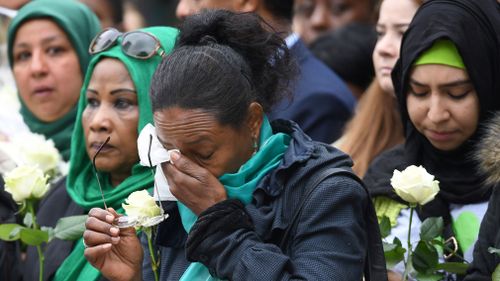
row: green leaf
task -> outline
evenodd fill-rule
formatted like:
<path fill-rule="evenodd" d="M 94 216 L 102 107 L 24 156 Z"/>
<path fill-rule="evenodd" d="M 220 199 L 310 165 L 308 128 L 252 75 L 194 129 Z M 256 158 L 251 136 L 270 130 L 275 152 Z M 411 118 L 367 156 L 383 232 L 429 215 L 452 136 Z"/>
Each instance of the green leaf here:
<path fill-rule="evenodd" d="M 442 263 L 437 265 L 436 268 L 438 270 L 443 270 L 450 273 L 463 274 L 465 274 L 469 264 L 457 262 L 445 262 L 447 263 Z"/>
<path fill-rule="evenodd" d="M 435 238 L 442 235 L 443 225 L 443 221 L 442 217 L 432 217 L 425 219 L 421 226 L 420 231 L 420 239 L 424 241 L 431 241 Z"/>
<path fill-rule="evenodd" d="M 494 247 L 489 247 L 488 250 L 489 253 L 496 254 L 500 256 L 500 249 L 492 248 Z"/>
<path fill-rule="evenodd" d="M 55 236 L 55 233 L 54 228 L 50 227 L 43 226 L 42 225 L 41 230 L 47 232 L 48 234 L 48 239 L 49 243 Z"/>
<path fill-rule="evenodd" d="M 6 241 L 14 241 L 19 239 L 20 237 L 19 232 L 21 228 L 23 228 L 24 227 L 18 224 L 0 224 L 0 239 Z"/>
<path fill-rule="evenodd" d="M 48 237 L 49 239 L 48 233 L 42 230 L 31 229 L 27 228 L 23 228 L 20 232 L 20 237 L 21 241 L 28 245 L 35 246 L 41 245 L 42 243 L 47 242 L 48 242 Z"/>
<path fill-rule="evenodd" d="M 412 264 L 415 269 L 419 272 L 425 273 L 429 273 L 434 271 L 438 263 L 438 255 L 437 251 L 435 247 L 423 241 L 420 241 L 412 254 Z"/>
<path fill-rule="evenodd" d="M 445 274 L 435 273 L 428 274 L 422 273 L 418 273 L 416 276 L 416 280 L 423 281 L 438 281 L 443 279 L 444 275 Z"/>
<path fill-rule="evenodd" d="M 392 244 L 383 242 L 384 251 L 384 255 L 386 260 L 386 264 L 387 268 L 391 268 L 393 267 L 404 259 L 404 255 L 406 251 L 407 250 L 402 247 L 402 245 L 400 241 L 397 237 L 395 237 Z"/>
<path fill-rule="evenodd" d="M 33 215 L 29 212 L 27 212 L 24 217 L 23 222 L 23 223 L 27 228 L 31 228 L 33 223 Z"/>
<path fill-rule="evenodd" d="M 391 230 L 391 225 L 390 220 L 387 216 L 383 216 L 379 225 L 381 236 L 383 238 L 385 238 L 390 234 Z"/>
<path fill-rule="evenodd" d="M 500 281 L 500 265 L 498 265 L 493 273 L 492 277 L 492 281 Z"/>
<path fill-rule="evenodd" d="M 54 229 L 54 236 L 59 239 L 64 240 L 76 240 L 82 237 L 83 233 L 85 230 L 85 222 L 87 218 L 87 215 L 79 215 L 81 216 L 76 216 L 64 217 L 59 220 L 56 225 Z"/>

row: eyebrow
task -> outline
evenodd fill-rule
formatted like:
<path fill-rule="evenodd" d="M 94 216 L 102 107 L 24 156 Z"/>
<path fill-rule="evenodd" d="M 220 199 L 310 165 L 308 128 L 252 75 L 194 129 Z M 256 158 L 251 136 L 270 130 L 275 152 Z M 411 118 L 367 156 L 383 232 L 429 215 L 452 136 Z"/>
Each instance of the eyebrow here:
<path fill-rule="evenodd" d="M 61 39 L 64 37 L 60 35 L 55 35 L 53 36 L 52 36 L 42 39 L 42 44 L 46 44 L 52 42 L 52 41 L 56 41 L 57 39 Z M 29 44 L 24 42 L 22 42 L 15 45 L 13 46 L 16 47 L 21 48 L 25 47 L 29 47 Z"/>
<path fill-rule="evenodd" d="M 134 94 L 138 94 L 137 93 L 135 90 L 124 88 L 120 88 L 111 91 L 110 94 L 113 95 L 117 94 L 121 92 L 129 92 Z M 93 89 L 87 88 L 87 92 L 89 92 L 93 93 L 97 95 L 99 95 L 98 91 L 97 91 Z"/>
<path fill-rule="evenodd" d="M 472 84 L 471 80 L 469 79 L 463 79 L 465 80 L 460 80 L 449 82 L 450 83 L 441 84 L 437 87 L 442 88 L 448 88 L 460 86 L 465 85 Z M 428 85 L 422 83 L 410 78 L 410 83 L 420 87 L 428 87 Z"/>
<path fill-rule="evenodd" d="M 397 23 L 392 25 L 395 27 L 398 28 L 408 27 L 409 25 L 409 23 Z M 381 27 L 379 28 L 387 26 L 387 24 L 379 23 L 381 24 L 377 23 L 376 26 L 377 27 Z"/>

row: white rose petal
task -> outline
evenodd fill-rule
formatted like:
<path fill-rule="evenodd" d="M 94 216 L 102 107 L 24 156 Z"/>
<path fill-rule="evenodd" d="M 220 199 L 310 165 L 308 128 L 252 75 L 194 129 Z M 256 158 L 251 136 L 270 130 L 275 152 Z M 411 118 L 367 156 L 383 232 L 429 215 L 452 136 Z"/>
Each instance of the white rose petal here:
<path fill-rule="evenodd" d="M 43 197 L 49 189 L 49 185 L 47 183 L 47 176 L 45 176 L 42 170 L 37 167 L 24 165 L 26 166 L 20 166 L 7 173 L 5 177 L 5 190 L 11 194 L 13 198 L 16 202 L 20 203 L 27 199 L 38 199 Z"/>
<path fill-rule="evenodd" d="M 42 171 L 46 173 L 57 168 L 58 165 L 61 160 L 61 157 L 52 140 L 46 140 L 44 136 L 36 134 L 30 134 L 32 135 L 22 137 L 22 141 L 20 137 L 16 142 L 19 146 L 21 150 L 21 153 L 24 157 L 24 164 L 31 165 L 37 165 Z"/>
<path fill-rule="evenodd" d="M 391 179 L 391 184 L 397 194 L 404 200 L 411 204 L 418 204 L 423 205 L 433 200 L 436 195 L 439 191 L 439 181 L 434 180 L 434 176 L 430 174 L 421 166 L 411 165 L 401 172 L 397 170 L 395 170 Z"/>
<path fill-rule="evenodd" d="M 127 198 L 122 206 L 126 212 L 127 216 L 137 218 L 141 221 L 149 219 L 161 215 L 161 209 L 156 203 L 153 197 L 149 195 L 149 194 L 145 189 L 140 191 L 136 191 L 130 194 L 128 198 Z"/>

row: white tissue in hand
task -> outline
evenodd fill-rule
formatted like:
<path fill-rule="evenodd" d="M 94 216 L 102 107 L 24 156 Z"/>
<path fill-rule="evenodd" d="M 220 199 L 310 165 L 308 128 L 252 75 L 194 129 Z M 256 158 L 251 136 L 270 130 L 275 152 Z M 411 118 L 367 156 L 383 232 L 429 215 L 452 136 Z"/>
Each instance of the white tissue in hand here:
<path fill-rule="evenodd" d="M 158 187 L 154 189 L 154 196 L 155 200 L 164 201 L 178 201 L 175 197 L 170 191 L 168 183 L 161 167 L 159 164 L 156 168 L 155 178 L 154 180 L 157 186 Z"/>
<path fill-rule="evenodd" d="M 158 139 L 156 133 L 155 128 L 152 124 L 147 124 L 141 131 L 137 140 L 139 157 L 140 157 L 140 164 L 149 167 L 156 166 L 161 163 L 170 161 L 170 155 L 168 151 L 162 146 Z M 149 154 L 150 140 L 152 135 L 151 150 Z M 148 155 L 150 155 L 151 159 L 151 163 L 150 163 Z"/>

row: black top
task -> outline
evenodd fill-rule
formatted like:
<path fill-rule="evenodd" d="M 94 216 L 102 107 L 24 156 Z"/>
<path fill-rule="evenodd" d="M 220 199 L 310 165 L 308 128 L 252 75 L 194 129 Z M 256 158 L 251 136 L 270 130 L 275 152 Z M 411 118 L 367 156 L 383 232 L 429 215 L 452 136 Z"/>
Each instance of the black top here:
<path fill-rule="evenodd" d="M 199 261 L 206 265 L 211 273 L 223 279 L 236 280 L 361 280 L 364 265 L 369 256 L 382 278 L 373 280 L 386 280 L 385 262 L 375 213 L 367 192 L 360 183 L 348 176 L 340 175 L 329 177 L 320 183 L 306 202 L 299 218 L 297 225 L 281 249 L 278 245 L 284 232 L 288 226 L 297 206 L 301 204 L 307 183 L 326 167 L 335 167 L 349 170 L 352 163 L 349 157 L 331 146 L 312 141 L 294 123 L 279 120 L 272 123 L 274 131 L 285 132 L 293 137 L 279 167 L 272 171 L 261 180 L 253 194 L 253 201 L 244 207 L 228 200 L 215 205 L 201 215 L 189 234 L 187 252 L 184 251 L 186 236 L 177 213 L 176 203 L 169 203 L 168 213 L 172 216 L 160 225 L 156 243 L 161 248 L 161 265 L 160 272 L 161 280 L 178 280 L 189 264 L 186 259 Z M 143 268 L 144 280 L 153 280 L 148 254 L 146 253 Z M 221 216 L 210 216 L 217 212 L 228 214 Z M 196 233 L 195 229 L 204 229 L 200 233 Z M 197 247 L 189 247 L 190 242 Z"/>

